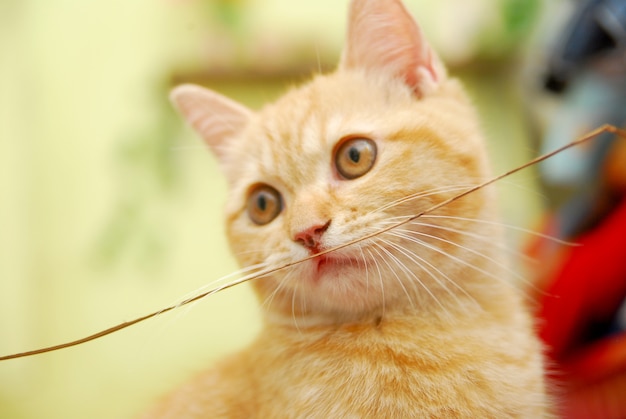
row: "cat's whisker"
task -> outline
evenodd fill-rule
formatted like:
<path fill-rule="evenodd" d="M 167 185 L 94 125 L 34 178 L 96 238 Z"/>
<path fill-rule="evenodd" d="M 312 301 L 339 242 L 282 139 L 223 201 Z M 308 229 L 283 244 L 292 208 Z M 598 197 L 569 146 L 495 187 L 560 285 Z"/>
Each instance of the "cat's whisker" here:
<path fill-rule="evenodd" d="M 261 308 L 269 312 L 272 303 L 275 297 L 284 287 L 286 283 L 290 281 L 294 273 L 293 268 L 287 272 L 278 284 L 278 285 L 272 292 L 268 297 L 266 297 L 261 306 Z"/>
<path fill-rule="evenodd" d="M 426 259 L 418 255 L 417 252 L 411 250 L 389 240 L 383 239 L 388 246 L 392 247 L 409 259 L 413 263 L 422 270 L 439 285 L 446 292 L 459 303 L 461 303 L 459 296 L 450 289 L 442 279 L 443 278 L 455 287 L 480 309 L 483 310 L 480 305 L 464 288 L 459 285 L 447 275 L 431 263 Z M 450 315 L 450 314 L 446 306 L 444 310 L 446 314 Z M 435 298 L 440 307 L 442 304 L 438 298 Z M 432 290 L 428 289 L 430 295 L 433 295 Z"/>
<path fill-rule="evenodd" d="M 271 305 L 276 295 L 280 290 L 287 279 L 290 273 L 288 272 L 285 276 L 279 283 L 278 285 L 269 296 L 267 296 L 261 304 L 260 309 L 264 310 L 269 312 L 271 308 Z"/>
<path fill-rule="evenodd" d="M 523 192 L 529 195 L 533 195 L 540 198 L 545 198 L 546 196 L 544 192 L 538 191 L 536 187 L 532 185 L 526 185 L 519 181 L 507 180 L 508 179 L 503 179 L 498 183 L 498 187 L 506 186 L 508 188 L 515 189 L 521 192 Z M 539 176 L 538 179 L 535 179 L 535 183 L 539 181 Z"/>
<path fill-rule="evenodd" d="M 242 269 L 214 281 L 210 284 L 203 286 L 197 290 L 187 294 L 186 296 L 172 307 L 180 310 L 181 316 L 187 315 L 202 299 L 196 296 L 209 293 L 212 293 L 213 290 L 209 291 L 205 291 L 217 283 L 247 271 L 253 271 L 253 272 L 238 279 L 232 282 L 233 284 L 237 283 L 246 282 L 250 280 L 263 277 L 266 273 L 262 270 L 254 270 L 260 268 L 255 265 L 248 268 Z M 170 310 L 164 310 L 156 314 L 157 316 Z M 230 283 L 224 284 L 228 288 Z M 266 264 L 258 264 L 262 266 Z"/>
<path fill-rule="evenodd" d="M 542 238 L 553 242 L 557 244 L 574 247 L 579 245 L 575 243 L 560 239 L 556 237 L 534 231 L 533 230 L 505 223 L 475 218 L 470 218 L 446 215 L 436 215 L 428 213 L 421 216 L 421 218 L 446 219 L 452 220 L 472 222 L 501 227 L 509 230 L 516 231 L 540 238 Z"/>
<path fill-rule="evenodd" d="M 425 283 L 410 269 L 396 257 L 390 252 L 382 246 L 378 245 L 384 251 L 395 260 L 398 265 L 406 274 L 414 279 L 413 285 L 417 286 L 418 283 L 426 292 L 439 306 L 446 314 L 450 314 L 444 304 L 439 300 Z M 407 293 L 406 289 L 403 284 L 401 280 L 396 275 L 405 293 Z M 412 300 L 409 295 L 409 299 L 412 305 Z"/>
<path fill-rule="evenodd" d="M 301 296 L 301 308 L 303 313 L 308 313 L 307 306 L 307 295 L 305 294 Z M 293 274 L 293 271 L 292 272 Z"/>
<path fill-rule="evenodd" d="M 291 307 L 292 313 L 292 317 L 294 324 L 295 327 L 298 332 L 298 333 L 302 334 L 302 332 L 298 324 L 298 322 L 295 310 L 296 290 L 296 288 L 292 289 Z"/>
<path fill-rule="evenodd" d="M 269 268 L 267 272 L 259 272 L 258 277 L 263 276 L 267 274 L 293 266 L 321 255 L 336 251 L 341 249 L 375 237 L 398 228 L 421 217 L 444 218 L 448 218 L 481 222 L 492 223 L 498 225 L 502 225 L 502 223 L 492 222 L 481 220 L 465 219 L 461 217 L 434 215 L 430 215 L 430 213 L 450 202 L 453 198 L 435 205 L 424 211 L 418 214 L 396 217 L 400 220 L 396 223 L 367 234 L 362 237 L 324 251 L 314 255 L 273 268 Z M 440 249 L 414 237 L 406 236 L 404 238 L 414 241 L 433 250 L 443 254 L 452 259 L 460 263 L 473 268 L 490 277 L 502 280 L 494 275 L 465 261 L 447 253 Z M 220 291 L 233 285 L 227 284 L 194 298 L 196 300 Z M 233 284 L 236 284 L 257 278 L 251 274 L 250 277 L 245 279 L 234 281 Z M 381 289 L 382 287 L 382 274 L 374 256 L 373 259 L 381 280 Z M 467 194 L 467 191 L 456 196 L 456 199 Z M 503 225 L 515 229 L 518 227 L 506 225 Z M 180 304 L 188 304 L 187 299 Z M 527 231 L 532 234 L 531 230 L 522 229 Z"/>
<path fill-rule="evenodd" d="M 375 213 L 378 213 L 393 207 L 416 199 L 420 199 L 444 193 L 455 192 L 461 190 L 465 190 L 471 188 L 475 186 L 475 184 L 468 184 L 466 185 L 444 186 L 445 187 L 436 188 L 424 191 L 420 191 L 403 197 L 390 202 L 376 209 L 369 212 L 368 215 Z"/>
<path fill-rule="evenodd" d="M 391 265 L 387 259 L 384 255 L 385 255 L 392 260 L 400 267 L 400 269 L 407 273 L 415 275 L 399 260 L 387 249 L 376 242 L 374 245 L 375 247 L 373 250 L 377 253 L 389 268 L 392 273 L 401 287 L 407 297 L 412 308 L 416 308 L 412 298 L 404 285 L 402 280 L 396 271 Z M 377 249 L 377 248 L 381 250 L 383 253 L 382 255 Z M 420 279 L 414 278 L 418 281 Z"/>
<path fill-rule="evenodd" d="M 494 242 L 491 237 L 463 230 L 437 224 L 427 223 L 421 223 L 416 220 L 411 220 L 408 224 L 422 226 L 451 232 L 473 238 L 497 247 L 510 254 L 518 260 L 522 260 L 528 263 L 535 263 L 536 259 L 517 249 L 510 246 L 505 243 L 501 243 L 497 241 Z M 413 217 L 412 215 L 402 215 L 400 216 L 390 217 L 380 223 L 382 225 L 393 225 Z M 500 222 L 490 222 L 490 224 L 505 228 L 521 230 L 525 233 L 538 235 L 530 229 L 527 231 L 512 225 L 505 224 Z M 461 221 L 471 221 L 480 222 L 487 220 L 464 218 L 456 217 Z M 556 240 L 570 246 L 575 246 L 578 244 L 566 242 Z M 449 216 L 441 215 L 431 217 L 452 218 Z M 426 215 L 419 218 L 427 218 L 432 216 Z M 545 237 L 551 238 L 549 235 Z"/>
<path fill-rule="evenodd" d="M 367 260 L 365 255 L 363 251 L 363 247 L 362 246 L 358 246 L 359 250 L 361 254 L 361 258 L 362 258 L 365 271 L 366 289 L 366 297 L 368 296 L 369 292 L 369 272 Z"/>
<path fill-rule="evenodd" d="M 239 276 L 243 274 L 247 274 L 242 278 L 252 277 L 257 274 L 262 274 L 262 270 L 270 266 L 267 262 L 263 262 L 257 264 L 251 265 L 235 271 L 210 282 L 195 290 L 188 293 L 178 300 L 177 307 L 183 306 L 187 304 L 186 301 L 192 299 L 199 294 L 209 289 L 219 283 L 227 280 L 231 278 Z"/>
<path fill-rule="evenodd" d="M 423 270 L 432 278 L 452 297 L 459 303 L 461 302 L 459 296 L 447 287 L 445 283 L 441 279 L 441 278 L 445 279 L 473 302 L 477 308 L 482 309 L 482 307 L 474 297 L 472 296 L 462 287 L 455 281 L 426 259 L 418 255 L 416 252 L 406 249 L 398 244 L 388 240 L 384 239 L 383 240 L 387 245 L 396 249 L 407 257 L 420 268 Z"/>
<path fill-rule="evenodd" d="M 384 318 L 386 311 L 385 295 L 384 290 L 384 285 L 383 276 L 377 259 L 372 252 L 370 248 L 366 249 L 370 256 L 370 260 L 372 260 L 376 269 L 378 273 L 381 290 L 382 303 L 382 307 L 381 320 Z"/>
<path fill-rule="evenodd" d="M 388 234 L 411 241 L 424 247 L 434 251 L 462 265 L 470 268 L 486 276 L 517 289 L 517 287 L 509 281 L 505 281 L 497 275 L 494 274 L 471 263 L 449 253 L 438 247 L 416 237 L 412 236 L 413 230 L 407 230 L 406 232 L 400 231 L 389 231 Z"/>
<path fill-rule="evenodd" d="M 233 253 L 236 257 L 244 256 L 249 255 L 263 254 L 268 250 L 266 249 L 258 248 L 260 249 L 249 250 L 245 251 L 241 251 Z"/>
<path fill-rule="evenodd" d="M 521 281 L 525 281 L 523 277 L 516 272 L 512 271 L 508 266 L 498 261 L 493 258 L 471 248 L 441 237 L 418 231 L 419 230 L 403 229 L 398 229 L 397 232 L 403 232 L 408 234 L 412 234 L 436 240 L 444 243 L 449 244 L 486 260 L 501 268 L 510 274 L 517 279 Z"/>
<path fill-rule="evenodd" d="M 367 234 L 360 238 L 345 243 L 319 253 L 297 261 L 286 263 L 285 265 L 269 270 L 272 272 L 286 268 L 324 254 L 336 251 L 374 237 L 406 224 L 421 217 L 442 218 L 458 219 L 463 221 L 463 217 L 432 215 L 433 212 L 475 191 L 494 183 L 523 169 L 546 159 L 557 153 L 586 141 L 604 131 L 614 132 L 617 128 L 604 126 L 590 134 L 552 152 L 543 155 L 532 160 L 526 164 L 489 179 L 482 183 L 474 186 L 450 198 L 444 200 L 419 213 L 405 217 L 397 223 L 390 225 L 372 233 Z M 467 221 L 483 222 L 501 226 L 546 238 L 562 244 L 571 245 L 571 243 L 527 229 L 501 223 L 482 220 L 470 219 L 464 219 Z M 211 295 L 224 289 L 245 281 L 238 280 L 224 286 L 217 288 L 195 298 L 198 299 L 203 298 L 208 295 Z M 456 258 L 461 263 L 471 266 L 475 269 L 480 269 L 481 273 L 494 277 L 491 274 L 466 262 Z M 446 253 L 448 257 L 455 259 L 455 257 Z M 419 241 L 424 245 L 431 246 L 420 240 Z M 433 250 L 442 251 L 433 246 Z M 248 278 L 247 280 L 255 278 Z"/>
<path fill-rule="evenodd" d="M 513 255 L 517 258 L 529 260 L 532 258 L 520 251 L 512 248 L 503 243 L 496 241 L 496 242 L 490 237 L 460 229 L 429 223 L 422 223 L 415 220 L 409 224 L 413 225 L 437 229 L 454 233 L 475 239 L 505 251 Z M 386 222 L 381 223 L 385 224 Z"/>
<path fill-rule="evenodd" d="M 419 293 L 420 287 L 426 288 L 426 286 L 413 270 L 408 267 L 404 262 L 400 261 L 399 257 L 393 254 L 395 252 L 392 252 L 388 245 L 388 241 L 382 238 L 378 238 L 379 242 L 385 245 L 380 247 L 385 250 L 396 262 L 407 276 L 413 278 L 409 282 L 412 286 L 415 292 Z M 409 299 L 412 307 L 415 307 L 410 296 Z M 404 286 L 402 287 L 406 295 L 406 290 Z M 402 281 L 400 279 L 399 281 L 402 286 Z M 426 291 L 430 294 L 429 289 Z"/>

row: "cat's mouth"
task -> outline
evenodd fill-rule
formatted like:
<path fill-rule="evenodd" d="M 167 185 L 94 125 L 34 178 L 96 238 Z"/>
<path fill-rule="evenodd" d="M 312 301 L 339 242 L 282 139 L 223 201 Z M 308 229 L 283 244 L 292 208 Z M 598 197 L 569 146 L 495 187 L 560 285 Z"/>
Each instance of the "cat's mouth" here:
<path fill-rule="evenodd" d="M 313 261 L 316 265 L 316 269 L 318 273 L 319 272 L 324 269 L 324 267 L 330 263 L 333 263 L 333 261 L 329 256 L 325 255 L 321 255 L 313 259 Z"/>
<path fill-rule="evenodd" d="M 366 262 L 363 260 L 357 260 L 351 257 L 347 256 L 331 254 L 323 254 L 312 259 L 313 265 L 317 274 L 315 279 L 319 279 L 323 276 L 346 269 L 354 269 L 363 268 Z"/>

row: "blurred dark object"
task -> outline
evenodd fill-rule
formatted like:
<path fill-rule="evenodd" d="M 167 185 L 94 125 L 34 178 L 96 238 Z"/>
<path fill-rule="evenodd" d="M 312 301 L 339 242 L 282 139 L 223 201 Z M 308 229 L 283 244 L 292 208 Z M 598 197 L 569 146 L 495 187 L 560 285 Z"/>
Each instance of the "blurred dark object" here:
<path fill-rule="evenodd" d="M 545 81 L 545 86 L 547 90 L 559 93 L 563 91 L 580 68 L 586 66 L 592 61 L 602 55 L 615 53 L 623 55 L 626 45 L 626 3 L 622 0 L 591 0 L 583 2 L 569 25 L 564 32 L 560 45 L 551 57 Z"/>

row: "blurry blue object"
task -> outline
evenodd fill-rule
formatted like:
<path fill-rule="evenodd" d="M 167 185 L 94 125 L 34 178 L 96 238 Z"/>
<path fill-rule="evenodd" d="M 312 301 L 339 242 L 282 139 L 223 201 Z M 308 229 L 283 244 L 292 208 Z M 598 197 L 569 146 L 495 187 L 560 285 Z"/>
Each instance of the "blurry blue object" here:
<path fill-rule="evenodd" d="M 626 119 L 626 77 L 622 74 L 608 74 L 597 71 L 585 71 L 577 76 L 576 80 L 564 94 L 562 106 L 555 115 L 543 141 L 544 152 L 555 149 L 568 143 L 583 134 L 606 123 L 620 126 Z M 542 175 L 548 184 L 558 186 L 567 186 L 596 185 L 598 172 L 613 139 L 613 135 L 605 135 L 584 147 L 574 148 L 547 160 L 542 166 Z"/>
<path fill-rule="evenodd" d="M 584 0 L 565 30 L 559 46 L 551 58 L 545 84 L 547 89 L 556 92 L 564 90 L 577 72 L 584 69 L 591 61 L 601 55 L 609 53 L 618 53 L 626 49 L 626 2 L 622 0 Z"/>
<path fill-rule="evenodd" d="M 546 90 L 562 94 L 562 106 L 556 113 L 542 141 L 542 152 L 551 151 L 606 123 L 622 127 L 626 122 L 626 18 L 626 0 L 587 0 L 581 2 L 579 8 L 565 29 L 560 43 L 551 55 L 545 82 Z M 588 227 L 603 212 L 597 208 L 606 192 L 603 187 L 602 168 L 614 141 L 614 135 L 606 134 L 584 146 L 569 150 L 543 163 L 540 168 L 544 183 L 549 188 L 554 188 L 566 194 L 566 203 L 558 209 L 556 233 L 561 237 L 570 238 Z"/>

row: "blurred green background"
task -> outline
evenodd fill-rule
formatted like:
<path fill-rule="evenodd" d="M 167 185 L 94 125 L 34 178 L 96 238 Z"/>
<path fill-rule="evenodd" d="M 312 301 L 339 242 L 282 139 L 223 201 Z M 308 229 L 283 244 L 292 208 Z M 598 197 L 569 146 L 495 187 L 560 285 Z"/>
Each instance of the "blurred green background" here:
<path fill-rule="evenodd" d="M 172 110 L 167 100 L 168 89 L 180 82 L 200 82 L 255 108 L 316 71 L 332 69 L 341 53 L 348 1 L 324 0 L 297 3 L 285 0 L 0 0 L 0 356 L 75 339 L 164 307 L 236 269 L 224 238 L 221 216 L 226 186 L 211 155 Z M 123 418 L 135 416 L 161 394 L 222 355 L 246 344 L 259 328 L 259 310 L 249 288 L 244 285 L 92 343 L 54 353 L 0 363 L 0 418 Z M 465 80 L 480 109 L 498 173 L 521 163 L 533 155 L 533 129 L 528 125 L 526 101 L 534 66 L 542 57 L 532 47 L 538 26 L 549 11 L 541 0 L 406 0 L 453 73 Z M 530 226 L 541 207 L 532 170 L 501 184 L 503 212 L 510 223 Z"/>

